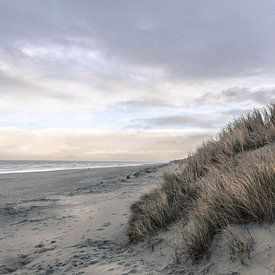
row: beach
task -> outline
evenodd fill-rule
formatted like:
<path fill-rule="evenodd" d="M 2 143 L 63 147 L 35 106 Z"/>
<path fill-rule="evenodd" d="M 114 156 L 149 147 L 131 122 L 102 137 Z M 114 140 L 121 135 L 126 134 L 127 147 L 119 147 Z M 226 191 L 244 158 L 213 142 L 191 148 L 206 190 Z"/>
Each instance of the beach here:
<path fill-rule="evenodd" d="M 185 166 L 185 161 L 174 161 L 166 164 L 158 164 L 134 166 L 56 171 L 7 174 L 0 174 L 0 274 L 41 275 L 53 274 L 126 275 L 133 274 L 150 275 L 173 274 L 274 274 L 275 245 L 274 236 L 275 229 L 274 224 L 265 226 L 252 224 L 246 226 L 232 225 L 232 229 L 242 235 L 250 234 L 253 238 L 253 250 L 249 256 L 244 258 L 244 264 L 240 263 L 239 256 L 232 257 L 228 239 L 222 233 L 216 237 L 210 250 L 211 256 L 207 256 L 195 266 L 190 262 L 177 263 L 177 254 L 182 248 L 182 228 L 179 224 L 175 223 L 160 231 L 148 241 L 128 245 L 127 240 L 127 227 L 131 212 L 129 208 L 134 203 L 142 196 L 163 182 L 163 173 L 177 171 Z"/>
<path fill-rule="evenodd" d="M 152 255 L 151 251 L 154 247 L 142 244 L 132 249 L 125 245 L 125 233 L 129 216 L 129 207 L 142 195 L 161 182 L 163 173 L 177 169 L 177 163 L 121 167 L 25 173 L 7 174 L 0 174 L 0 274 L 135 274 L 161 274 L 161 270 L 168 264 L 171 256 L 167 246 Z"/>

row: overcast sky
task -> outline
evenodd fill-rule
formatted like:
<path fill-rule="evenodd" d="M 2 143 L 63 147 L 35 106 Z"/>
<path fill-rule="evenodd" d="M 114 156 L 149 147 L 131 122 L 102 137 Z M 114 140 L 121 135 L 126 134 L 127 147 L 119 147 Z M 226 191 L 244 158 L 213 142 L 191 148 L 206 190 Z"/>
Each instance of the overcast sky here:
<path fill-rule="evenodd" d="M 213 135 L 230 120 L 252 108 L 275 102 L 275 0 L 269 0 L 131 0 L 0 0 L 0 159 L 143 160 L 166 160 L 183 157 L 198 145 L 200 141 Z"/>

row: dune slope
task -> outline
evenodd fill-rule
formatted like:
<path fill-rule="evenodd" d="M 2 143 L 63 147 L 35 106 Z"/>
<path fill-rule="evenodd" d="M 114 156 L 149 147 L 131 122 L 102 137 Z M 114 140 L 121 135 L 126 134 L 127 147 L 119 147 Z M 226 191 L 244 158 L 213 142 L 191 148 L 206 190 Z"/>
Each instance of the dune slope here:
<path fill-rule="evenodd" d="M 251 224 L 272 224 L 274 220 L 275 186 L 275 105 L 271 105 L 263 109 L 254 111 L 234 121 L 221 131 L 217 137 L 203 143 L 186 161 L 186 165 L 179 171 L 165 174 L 163 183 L 131 206 L 131 214 L 128 224 L 127 236 L 130 243 L 136 243 L 140 241 L 149 240 L 162 229 L 167 229 L 168 225 L 175 224 L 180 227 L 177 239 L 176 260 L 182 262 L 189 260 L 193 263 L 197 263 L 207 255 L 217 236 L 224 235 L 231 247 L 231 254 L 237 254 L 241 251 L 249 255 L 255 244 L 255 240 L 231 230 L 231 225 L 240 225 L 245 228 Z"/>

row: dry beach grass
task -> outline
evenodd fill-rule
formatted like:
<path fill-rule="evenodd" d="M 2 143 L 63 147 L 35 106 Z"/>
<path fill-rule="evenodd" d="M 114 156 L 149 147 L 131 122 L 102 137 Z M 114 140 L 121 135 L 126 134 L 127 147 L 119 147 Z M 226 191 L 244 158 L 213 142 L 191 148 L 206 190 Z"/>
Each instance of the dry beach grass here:
<path fill-rule="evenodd" d="M 220 232 L 230 224 L 246 224 L 250 222 L 261 223 L 271 223 L 274 219 L 275 187 L 275 104 L 261 110 L 256 110 L 232 122 L 214 139 L 204 142 L 187 160 L 183 170 L 164 175 L 163 183 L 132 205 L 127 234 L 130 243 L 147 240 L 159 230 L 164 229 L 173 222 L 179 222 L 182 227 L 182 254 L 195 261 L 201 258 L 210 246 L 216 234 Z"/>

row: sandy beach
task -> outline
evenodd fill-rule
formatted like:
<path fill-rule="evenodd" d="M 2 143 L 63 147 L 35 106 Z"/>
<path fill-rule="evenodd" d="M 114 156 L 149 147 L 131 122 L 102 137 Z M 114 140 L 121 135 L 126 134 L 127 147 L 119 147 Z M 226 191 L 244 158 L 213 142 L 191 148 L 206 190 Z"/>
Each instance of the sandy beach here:
<path fill-rule="evenodd" d="M 151 251 L 152 247 L 142 244 L 132 250 L 124 245 L 125 239 L 125 232 L 129 215 L 129 206 L 162 180 L 163 171 L 178 169 L 176 164 L 161 164 L 130 167 L 126 167 L 60 171 L 11 174 L 0 174 L 0 221 L 1 225 L 0 238 L 0 274 L 130 274 L 134 273 L 143 274 L 159 274 L 168 263 L 171 255 L 167 251 L 167 245 L 163 248 L 165 252 L 160 249 L 152 255 Z"/>
<path fill-rule="evenodd" d="M 244 228 L 232 224 L 232 228 L 243 234 L 247 234 L 248 229 L 255 242 L 250 257 L 245 259 L 245 264 L 241 263 L 238 258 L 233 259 L 226 239 L 224 235 L 217 236 L 211 249 L 211 256 L 204 259 L 197 265 L 187 262 L 176 264 L 175 259 L 178 244 L 182 243 L 180 226 L 175 224 L 160 232 L 151 238 L 150 242 L 143 242 L 133 245 L 126 245 L 126 231 L 130 213 L 129 207 L 144 194 L 163 181 L 163 172 L 179 170 L 183 163 L 174 162 L 167 164 L 93 169 L 27 173 L 5 174 L 0 175 L 0 196 L 1 200 L 0 209 L 0 274 L 22 274 L 29 275 L 36 274 L 40 275 L 53 274 L 94 274 L 113 275 L 140 274 L 144 275 L 177 274 L 274 274 L 275 245 L 274 240 L 275 225 L 264 226 L 251 224 Z"/>
<path fill-rule="evenodd" d="M 0 275 L 268 275 L 275 274 L 275 59 L 275 1 L 169 1 L 35 0 L 0 0 Z"/>

